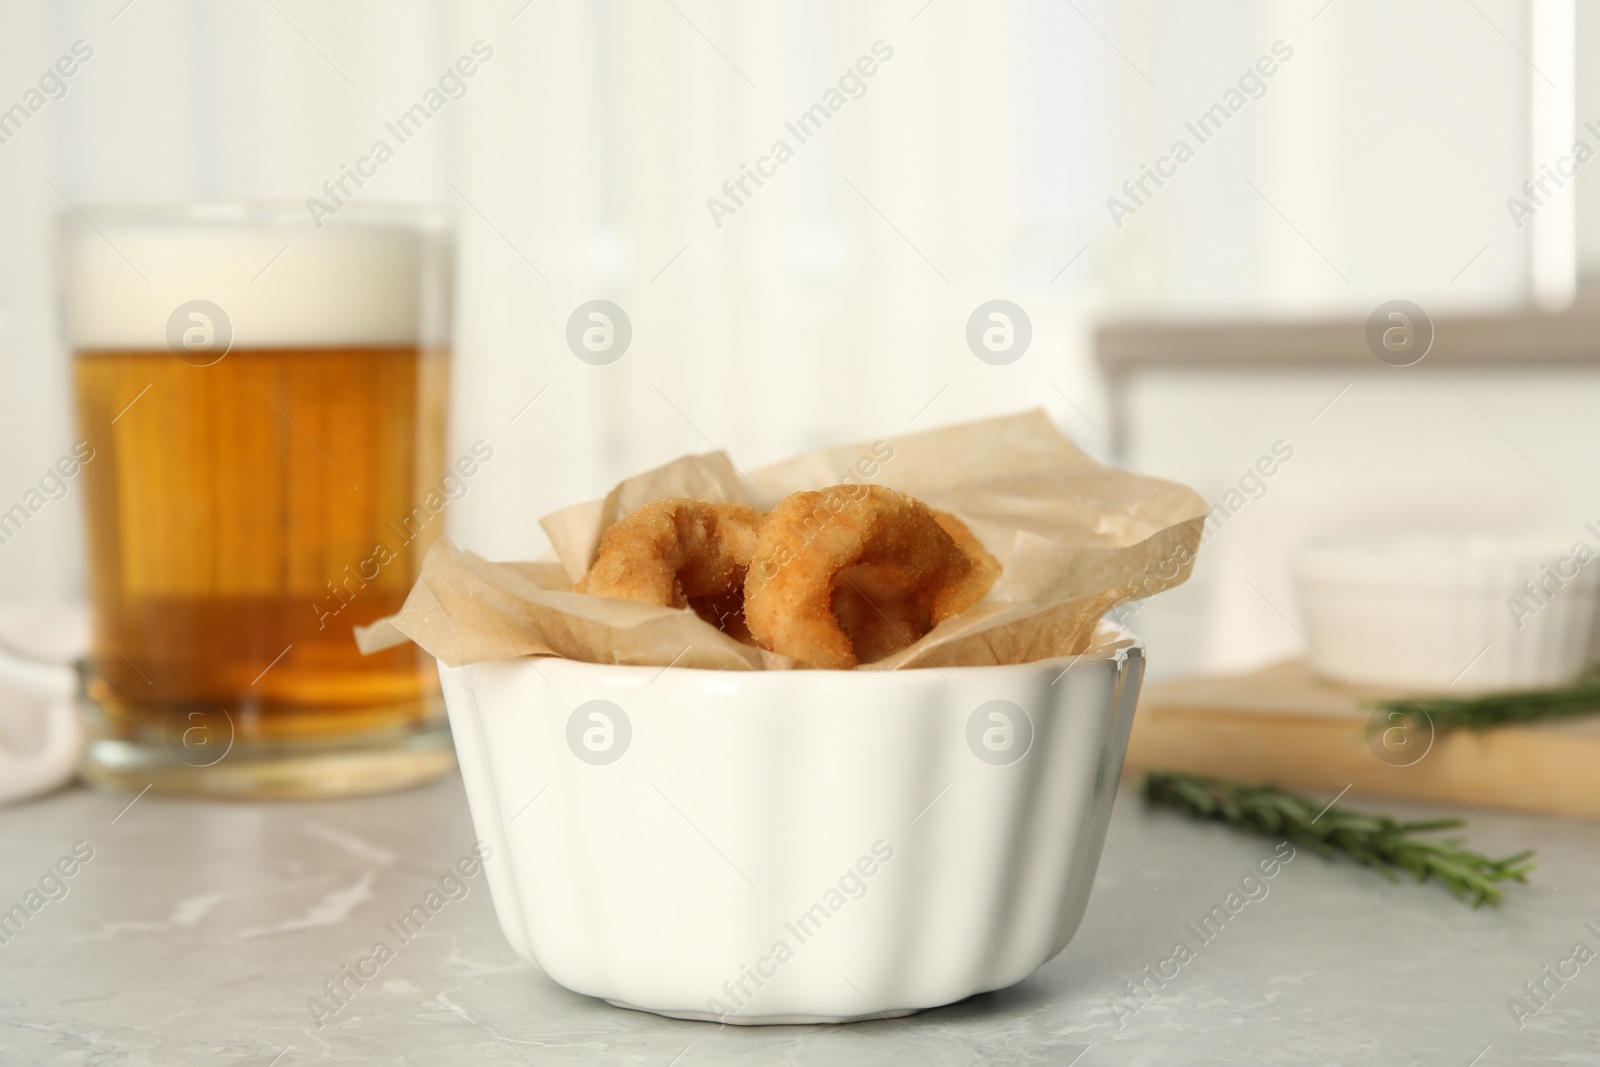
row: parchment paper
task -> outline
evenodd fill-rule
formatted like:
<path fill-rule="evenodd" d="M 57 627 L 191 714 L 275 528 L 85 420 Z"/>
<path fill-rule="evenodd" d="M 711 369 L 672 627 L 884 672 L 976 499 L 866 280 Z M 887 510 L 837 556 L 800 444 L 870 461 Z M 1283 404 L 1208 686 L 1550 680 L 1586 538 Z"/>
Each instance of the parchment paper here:
<path fill-rule="evenodd" d="M 688 456 L 621 482 L 604 498 L 560 510 L 541 520 L 557 561 L 490 563 L 441 539 L 427 553 L 420 576 L 399 614 L 355 630 L 365 653 L 412 640 L 450 666 L 538 654 L 596 662 L 742 670 L 790 668 L 792 660 L 736 642 L 688 609 L 675 609 L 570 592 L 572 584 L 589 569 L 605 527 L 648 501 L 671 495 L 744 502 L 766 509 L 791 492 L 862 480 L 901 490 L 962 518 L 1002 564 L 1001 576 L 983 602 L 944 622 L 910 648 L 856 670 L 1008 664 L 1082 653 L 1089 647 L 1098 620 L 1116 604 L 1154 594 L 1188 579 L 1209 505 L 1187 486 L 1101 465 L 1077 449 L 1041 409 L 1014 415 L 814 452 L 742 474 L 722 452 Z"/>

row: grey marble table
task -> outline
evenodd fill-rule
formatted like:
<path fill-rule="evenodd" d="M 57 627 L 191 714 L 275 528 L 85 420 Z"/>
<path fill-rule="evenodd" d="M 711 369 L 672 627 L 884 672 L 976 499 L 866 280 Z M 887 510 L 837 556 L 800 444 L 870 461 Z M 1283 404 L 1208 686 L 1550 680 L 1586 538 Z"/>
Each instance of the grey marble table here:
<path fill-rule="evenodd" d="M 1564 963 L 1580 940 L 1599 951 L 1600 867 L 1600 825 L 1495 813 L 1470 815 L 1467 834 L 1485 852 L 1537 848 L 1543 867 L 1527 886 L 1512 887 L 1503 909 L 1470 910 L 1436 887 L 1389 883 L 1346 862 L 1325 862 L 1303 850 L 1207 943 L 1189 927 L 1233 890 L 1273 843 L 1147 808 L 1124 788 L 1087 916 L 1067 950 L 1021 986 L 904 1019 L 833 1027 L 722 1028 L 621 1010 L 562 990 L 514 956 L 500 935 L 481 875 L 466 882 L 372 979 L 318 1025 L 308 1004 L 432 888 L 474 841 L 460 781 L 453 777 L 425 789 L 380 798 L 324 803 L 239 804 L 107 795 L 76 789 L 0 811 L 0 909 L 40 892 L 37 911 L 0 948 L 0 1064 L 491 1064 L 593 1062 L 681 1067 L 709 1064 L 969 1063 L 1112 1064 L 1467 1064 L 1600 1063 L 1600 964 Z M 1180 939 L 1192 948 L 1187 962 L 1162 964 Z M 1515 996 L 1538 1012 L 1517 1020 L 1507 1003 Z M 1543 980 L 1542 1005 L 1522 987 Z M 1386 809 L 1429 814 L 1437 809 L 1381 804 Z M 1545 966 L 1577 973 L 1555 984 Z M 1143 980 L 1143 999 L 1124 985 Z"/>

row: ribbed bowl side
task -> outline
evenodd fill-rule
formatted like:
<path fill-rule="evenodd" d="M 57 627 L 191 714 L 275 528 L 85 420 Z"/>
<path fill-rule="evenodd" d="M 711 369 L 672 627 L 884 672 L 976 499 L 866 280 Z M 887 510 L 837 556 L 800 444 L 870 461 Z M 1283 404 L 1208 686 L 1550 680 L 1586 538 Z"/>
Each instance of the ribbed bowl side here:
<path fill-rule="evenodd" d="M 1600 576 L 1586 570 L 1560 590 L 1533 616 L 1524 618 L 1520 631 L 1503 605 L 1512 654 L 1504 671 L 1507 680 L 1518 685 L 1550 685 L 1568 681 L 1590 661 L 1600 619 Z"/>
<path fill-rule="evenodd" d="M 1524 592 L 1522 583 L 1539 572 L 1537 562 L 1521 557 L 1462 560 L 1455 585 L 1390 585 L 1301 578 L 1300 595 L 1313 667 L 1326 676 L 1359 683 L 1411 686 L 1453 686 L 1466 690 L 1547 686 L 1566 683 L 1588 662 L 1600 639 L 1600 571 L 1588 568 L 1538 600 Z"/>
<path fill-rule="evenodd" d="M 521 911 L 519 893 L 508 858 L 505 830 L 512 813 L 501 814 L 498 790 L 489 769 L 483 717 L 478 713 L 470 668 L 449 668 L 440 663 L 439 668 L 442 691 L 450 721 L 453 742 L 463 779 L 476 839 L 489 847 L 484 869 L 497 917 L 510 945 L 520 956 L 537 966 Z"/>
<path fill-rule="evenodd" d="M 475 824 L 497 853 L 487 864 L 497 910 L 511 944 L 558 982 L 579 992 L 655 1011 L 746 1021 L 854 1017 L 928 1007 L 1020 981 L 1064 946 L 1082 916 L 1101 849 L 1142 666 L 1137 645 L 1104 658 L 1003 667 L 881 672 L 726 672 L 624 668 L 546 660 L 491 663 L 441 671 Z M 578 754 L 568 723 L 597 708 L 632 734 L 609 763 Z"/>

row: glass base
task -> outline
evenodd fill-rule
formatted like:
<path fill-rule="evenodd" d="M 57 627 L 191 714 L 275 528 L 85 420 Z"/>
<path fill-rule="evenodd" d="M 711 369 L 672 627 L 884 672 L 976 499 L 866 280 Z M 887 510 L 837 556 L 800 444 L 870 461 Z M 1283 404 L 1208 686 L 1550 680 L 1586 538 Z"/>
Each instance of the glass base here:
<path fill-rule="evenodd" d="M 87 783 L 99 788 L 137 793 L 147 788 L 156 793 L 247 799 L 310 799 L 365 795 L 393 791 L 425 784 L 455 769 L 456 761 L 447 720 L 442 715 L 370 733 L 328 738 L 233 744 L 218 760 L 200 766 L 182 757 L 160 738 L 109 736 L 96 728 L 97 709 L 88 709 L 90 736 L 80 770 Z"/>

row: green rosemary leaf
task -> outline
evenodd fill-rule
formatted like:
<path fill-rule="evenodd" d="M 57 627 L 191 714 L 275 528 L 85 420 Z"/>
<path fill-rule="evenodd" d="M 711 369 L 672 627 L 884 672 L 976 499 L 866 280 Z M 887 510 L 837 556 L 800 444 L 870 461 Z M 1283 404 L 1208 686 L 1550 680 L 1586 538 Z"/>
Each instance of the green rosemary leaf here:
<path fill-rule="evenodd" d="M 1569 685 L 1556 688 L 1501 692 L 1461 698 L 1431 697 L 1401 698 L 1372 702 L 1372 706 L 1386 713 L 1397 713 L 1413 720 L 1427 719 L 1437 731 L 1461 728 L 1482 729 L 1494 726 L 1589 714 L 1600 712 L 1600 664 L 1594 664 Z"/>
<path fill-rule="evenodd" d="M 1143 792 L 1150 801 L 1176 808 L 1198 818 L 1213 819 L 1263 836 L 1282 837 L 1330 858 L 1341 852 L 1395 881 L 1399 870 L 1414 876 L 1418 882 L 1436 880 L 1459 899 L 1476 906 L 1501 904 L 1503 894 L 1498 882 L 1524 882 L 1534 867 L 1527 851 L 1496 860 L 1465 849 L 1461 838 L 1429 838 L 1416 835 L 1464 826 L 1464 819 L 1452 818 L 1400 822 L 1388 816 L 1350 811 L 1334 805 L 1323 807 L 1310 798 L 1269 785 L 1245 785 L 1221 779 L 1174 772 L 1150 772 L 1143 783 Z"/>

